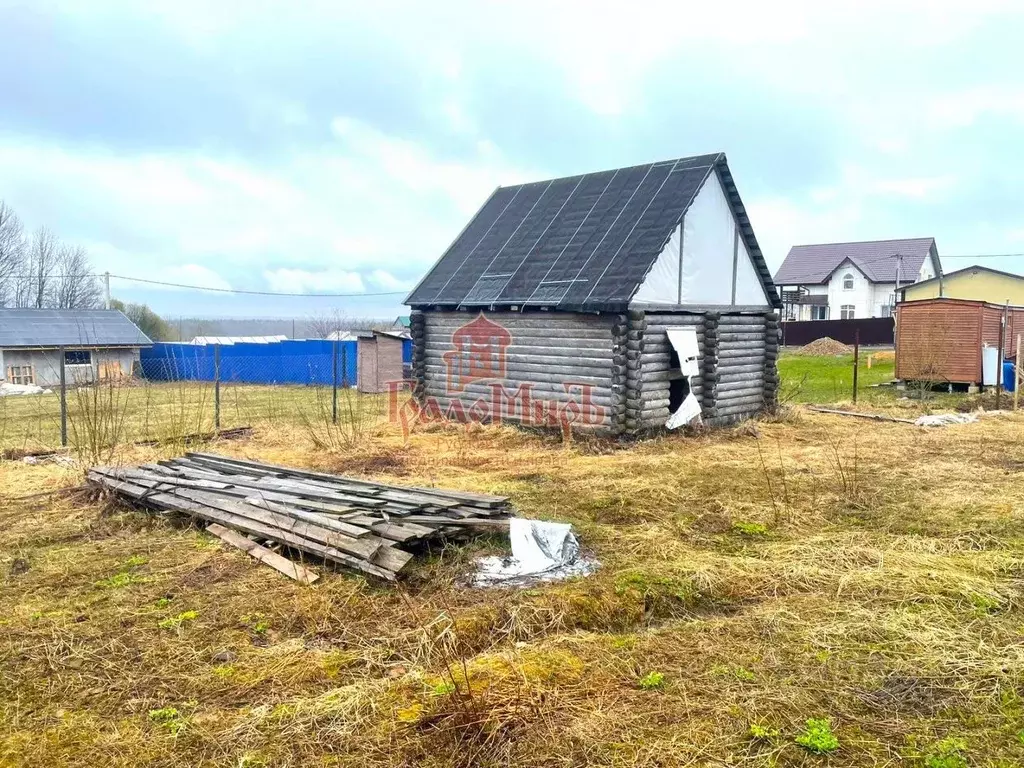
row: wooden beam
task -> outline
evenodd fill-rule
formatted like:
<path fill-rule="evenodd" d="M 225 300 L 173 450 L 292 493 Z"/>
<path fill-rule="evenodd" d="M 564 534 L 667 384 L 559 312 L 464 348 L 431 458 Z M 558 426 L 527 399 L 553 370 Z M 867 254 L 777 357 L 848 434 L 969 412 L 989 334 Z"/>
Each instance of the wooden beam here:
<path fill-rule="evenodd" d="M 228 544 L 245 552 L 256 560 L 269 566 L 292 579 L 308 585 L 314 583 L 320 578 L 318 574 L 284 557 L 240 534 L 217 523 L 212 523 L 207 526 L 206 530 Z"/>

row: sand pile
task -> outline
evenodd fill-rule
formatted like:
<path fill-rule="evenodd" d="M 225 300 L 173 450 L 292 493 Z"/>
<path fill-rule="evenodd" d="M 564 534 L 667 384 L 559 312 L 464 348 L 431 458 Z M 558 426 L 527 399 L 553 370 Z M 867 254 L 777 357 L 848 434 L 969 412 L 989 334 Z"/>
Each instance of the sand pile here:
<path fill-rule="evenodd" d="M 824 337 L 805 345 L 797 350 L 797 354 L 811 356 L 831 356 L 851 354 L 854 350 L 850 347 L 829 337 Z"/>

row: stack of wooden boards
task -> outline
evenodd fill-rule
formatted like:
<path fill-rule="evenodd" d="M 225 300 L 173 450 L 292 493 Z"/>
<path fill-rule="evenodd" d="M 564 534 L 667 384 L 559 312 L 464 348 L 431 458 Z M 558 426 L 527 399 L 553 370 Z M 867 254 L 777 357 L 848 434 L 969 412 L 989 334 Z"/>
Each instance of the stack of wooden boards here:
<path fill-rule="evenodd" d="M 309 584 L 317 575 L 271 550 L 266 544 L 340 564 L 386 580 L 394 580 L 421 546 L 434 540 L 463 538 L 483 529 L 507 529 L 511 508 L 504 497 L 419 487 L 405 487 L 198 452 L 171 460 L 134 467 L 95 467 L 86 474 L 91 483 L 161 513 L 179 513 L 207 522 L 209 531 L 292 577 Z"/>

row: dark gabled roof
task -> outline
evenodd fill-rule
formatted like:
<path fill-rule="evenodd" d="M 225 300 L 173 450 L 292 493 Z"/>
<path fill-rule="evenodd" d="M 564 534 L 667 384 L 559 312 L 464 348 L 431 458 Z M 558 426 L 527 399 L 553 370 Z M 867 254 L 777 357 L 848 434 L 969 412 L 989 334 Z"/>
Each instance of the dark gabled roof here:
<path fill-rule="evenodd" d="M 55 347 L 107 347 L 124 346 L 131 347 L 152 345 L 152 341 L 120 311 L 112 310 L 13 309 L 0 308 L 0 349 Z"/>
<path fill-rule="evenodd" d="M 897 255 L 904 257 L 899 268 L 901 280 L 909 280 L 918 273 L 935 244 L 934 238 L 921 238 L 806 245 L 793 246 L 773 279 L 776 285 L 820 284 L 826 282 L 837 268 L 849 259 L 871 282 L 895 282 L 897 278 Z"/>
<path fill-rule="evenodd" d="M 904 286 L 907 288 L 929 285 L 941 280 L 946 281 L 950 278 L 964 273 L 981 271 L 1024 281 L 1024 275 L 1003 271 L 980 265 L 974 265 L 950 272 L 943 273 L 942 277 L 936 277 L 910 285 Z"/>
<path fill-rule="evenodd" d="M 773 306 L 781 305 L 723 153 L 718 153 L 508 187 L 499 187 L 404 302 L 412 306 L 541 306 L 578 311 L 620 311 L 626 308 L 706 179 L 717 172 L 732 207 L 742 235 Z"/>

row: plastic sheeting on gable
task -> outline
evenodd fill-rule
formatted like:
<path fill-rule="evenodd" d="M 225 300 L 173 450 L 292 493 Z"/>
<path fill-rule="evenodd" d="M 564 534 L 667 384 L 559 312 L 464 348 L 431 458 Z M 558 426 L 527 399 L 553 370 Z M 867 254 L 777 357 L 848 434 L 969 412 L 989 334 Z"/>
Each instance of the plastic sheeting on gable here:
<path fill-rule="evenodd" d="M 675 231 L 633 298 L 634 303 L 708 306 L 713 305 L 733 305 L 733 262 L 736 233 L 736 224 L 732 209 L 716 173 L 712 173 L 707 178 L 684 216 L 681 229 Z M 736 275 L 736 305 L 751 306 L 770 306 L 765 291 L 744 240 L 740 236 Z M 680 233 L 682 252 L 680 275 Z"/>
<path fill-rule="evenodd" d="M 671 304 L 678 304 L 680 231 L 681 227 L 676 226 L 669 241 L 658 257 L 647 276 L 634 297 L 634 301 L 641 302 Z"/>
<path fill-rule="evenodd" d="M 730 305 L 732 298 L 732 273 L 735 224 L 732 210 L 715 174 L 710 174 L 683 219 L 682 304 L 709 305 Z"/>
<path fill-rule="evenodd" d="M 740 236 L 736 280 L 736 297 L 735 304 L 742 306 L 766 306 L 770 304 L 765 292 L 763 283 L 755 267 L 744 240 Z"/>

